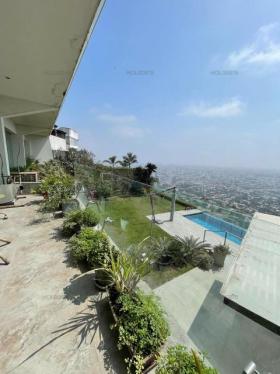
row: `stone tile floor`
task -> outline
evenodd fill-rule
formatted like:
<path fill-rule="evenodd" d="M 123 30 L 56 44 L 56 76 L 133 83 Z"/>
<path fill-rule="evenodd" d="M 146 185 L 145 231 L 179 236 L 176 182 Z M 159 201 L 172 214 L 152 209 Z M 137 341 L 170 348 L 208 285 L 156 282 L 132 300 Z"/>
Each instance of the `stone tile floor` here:
<path fill-rule="evenodd" d="M 18 200 L 17 205 L 26 204 L 22 207 L 0 210 L 8 215 L 7 221 L 0 218 L 0 238 L 10 240 L 11 244 L 0 247 L 0 253 L 9 259 L 10 265 L 0 265 L 0 339 L 1 343 L 0 356 L 0 373 L 58 374 L 62 373 L 73 374 L 83 374 L 122 373 L 126 372 L 123 360 L 116 348 L 115 339 L 110 328 L 112 321 L 107 302 L 102 295 L 97 293 L 94 287 L 93 276 L 89 274 L 83 274 L 76 268 L 69 265 L 67 258 L 67 244 L 60 236 L 59 229 L 62 223 L 62 219 L 55 219 L 51 216 L 44 216 L 38 212 L 40 197 L 30 196 L 25 199 Z"/>

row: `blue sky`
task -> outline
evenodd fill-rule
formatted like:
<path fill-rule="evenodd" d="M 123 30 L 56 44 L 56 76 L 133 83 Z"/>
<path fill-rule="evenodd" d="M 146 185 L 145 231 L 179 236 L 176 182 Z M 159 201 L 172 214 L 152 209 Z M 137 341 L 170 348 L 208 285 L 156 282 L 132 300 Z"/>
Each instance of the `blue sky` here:
<path fill-rule="evenodd" d="M 150 161 L 162 164 L 202 165 L 235 167 L 280 168 L 280 5 L 279 1 L 199 0 L 107 0 L 59 116 L 57 124 L 71 127 L 79 131 L 81 145 L 94 152 L 99 161 L 111 155 L 121 156 L 129 151 L 136 153 L 141 164 Z"/>

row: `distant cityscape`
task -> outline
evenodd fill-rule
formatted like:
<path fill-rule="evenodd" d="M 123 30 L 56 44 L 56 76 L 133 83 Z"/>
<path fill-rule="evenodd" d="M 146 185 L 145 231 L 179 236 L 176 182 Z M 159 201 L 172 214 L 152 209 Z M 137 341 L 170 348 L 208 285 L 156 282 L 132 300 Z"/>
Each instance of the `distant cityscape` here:
<path fill-rule="evenodd" d="M 188 198 L 197 199 L 201 199 L 225 208 L 232 208 L 241 213 L 253 214 L 256 211 L 276 215 L 280 215 L 280 171 L 271 171 L 240 169 L 218 168 L 202 167 L 176 166 L 159 166 L 157 176 L 159 180 L 159 184 L 164 187 L 176 184 L 179 197 L 188 200 Z"/>

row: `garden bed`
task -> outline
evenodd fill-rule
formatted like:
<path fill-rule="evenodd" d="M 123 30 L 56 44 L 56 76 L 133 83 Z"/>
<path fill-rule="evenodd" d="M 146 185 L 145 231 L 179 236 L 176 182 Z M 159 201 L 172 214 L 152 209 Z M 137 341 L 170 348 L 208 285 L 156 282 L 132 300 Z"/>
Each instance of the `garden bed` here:
<path fill-rule="evenodd" d="M 113 318 L 117 327 L 119 324 L 120 320 L 123 316 L 122 311 L 121 313 L 121 308 L 117 301 L 118 298 L 115 293 L 112 293 L 110 289 L 107 289 L 109 306 L 112 313 Z M 142 371 L 140 371 L 144 374 L 150 372 L 157 364 L 156 360 L 163 345 L 163 343 L 158 350 L 150 354 L 145 356 L 142 360 Z M 131 347 L 131 345 L 128 345 L 125 347 L 129 356 L 131 360 L 133 360 L 135 356 L 133 351 Z"/>

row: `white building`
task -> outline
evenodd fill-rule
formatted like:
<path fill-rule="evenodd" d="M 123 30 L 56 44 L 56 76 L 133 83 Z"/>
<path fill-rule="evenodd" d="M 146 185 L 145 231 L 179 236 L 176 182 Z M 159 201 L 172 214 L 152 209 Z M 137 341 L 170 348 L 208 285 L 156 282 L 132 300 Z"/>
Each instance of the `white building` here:
<path fill-rule="evenodd" d="M 60 127 L 59 130 L 61 130 L 65 132 L 66 136 L 66 146 L 68 151 L 70 148 L 79 149 L 78 143 L 79 141 L 79 133 L 74 130 L 70 128 L 66 127 Z"/>
<path fill-rule="evenodd" d="M 105 0 L 60 0 L 56 2 L 29 0 L 2 0 L 0 6 L 0 23 L 1 27 L 0 40 L 1 50 L 0 69 L 0 172 L 2 176 L 10 176 L 10 167 L 24 166 L 28 156 L 41 162 L 52 158 L 52 149 L 57 148 L 68 148 L 72 146 L 76 147 L 77 136 L 70 131 L 68 144 L 50 135 L 59 111 L 93 27 L 94 27 Z"/>

